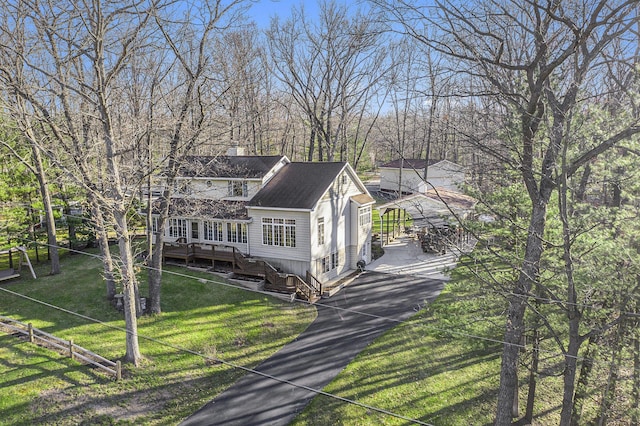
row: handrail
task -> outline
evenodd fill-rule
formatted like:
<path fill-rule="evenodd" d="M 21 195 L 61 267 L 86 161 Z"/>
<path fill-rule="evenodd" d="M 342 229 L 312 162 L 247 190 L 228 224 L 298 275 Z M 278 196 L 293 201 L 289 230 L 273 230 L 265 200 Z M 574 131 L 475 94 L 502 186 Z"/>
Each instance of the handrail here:
<path fill-rule="evenodd" d="M 291 275 L 289 276 L 294 277 L 296 290 L 300 292 L 305 296 L 308 301 L 312 301 L 314 297 L 318 296 L 316 289 L 311 286 L 303 280 L 297 275 Z"/>
<path fill-rule="evenodd" d="M 313 287 L 315 291 L 319 294 L 322 294 L 323 290 L 323 286 L 321 281 L 317 279 L 317 278 L 307 270 L 306 275 L 306 283 Z"/>
<path fill-rule="evenodd" d="M 275 287 L 288 291 L 293 291 L 304 296 L 308 300 L 312 300 L 322 294 L 322 283 L 307 270 L 306 280 L 295 274 L 281 273 L 272 265 L 266 261 L 258 259 L 251 261 L 240 251 L 234 246 L 223 246 L 204 243 L 193 243 L 165 242 L 165 247 L 181 248 L 186 247 L 185 251 L 180 250 L 181 254 L 188 258 L 192 256 L 197 256 L 195 247 L 204 245 L 212 247 L 212 256 L 216 258 L 216 253 L 228 252 L 231 256 L 234 272 L 253 274 L 261 276 L 263 271 L 265 280 Z"/>

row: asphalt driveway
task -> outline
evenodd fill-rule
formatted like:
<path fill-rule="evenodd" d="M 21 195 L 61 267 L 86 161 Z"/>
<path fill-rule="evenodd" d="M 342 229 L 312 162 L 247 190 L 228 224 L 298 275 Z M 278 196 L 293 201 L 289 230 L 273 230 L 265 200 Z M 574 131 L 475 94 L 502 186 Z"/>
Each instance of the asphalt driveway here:
<path fill-rule="evenodd" d="M 311 389 L 322 390 L 354 357 L 383 332 L 397 325 L 397 321 L 407 319 L 438 295 L 447 279 L 440 274 L 428 275 L 407 275 L 377 272 L 373 270 L 364 272 L 350 285 L 329 299 L 323 299 L 319 302 L 317 319 L 295 340 L 255 368 L 261 372 Z M 181 425 L 286 425 L 305 407 L 317 393 L 253 373 L 249 373 L 184 421 Z M 395 263 L 406 263 L 399 249 Z"/>

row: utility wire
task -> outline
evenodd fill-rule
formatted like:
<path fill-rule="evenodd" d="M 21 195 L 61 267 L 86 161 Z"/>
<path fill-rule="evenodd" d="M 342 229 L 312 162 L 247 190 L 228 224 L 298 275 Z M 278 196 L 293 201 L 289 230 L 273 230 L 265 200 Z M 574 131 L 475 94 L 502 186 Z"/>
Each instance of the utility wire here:
<path fill-rule="evenodd" d="M 376 407 L 303 385 L 227 361 L 172 344 L 142 335 L 137 335 L 141 338 L 201 357 L 205 359 L 235 368 L 295 387 L 368 409 L 417 424 L 434 426 L 419 420 L 410 418 Z M 526 345 L 509 343 L 499 339 L 490 338 L 456 330 L 446 329 L 425 324 L 417 324 L 404 320 L 400 320 L 346 308 L 316 302 L 313 305 L 388 321 L 400 324 L 405 324 L 415 327 L 421 327 L 449 334 L 461 336 L 467 338 L 505 345 L 509 345 L 524 349 Z M 165 273 L 201 282 L 207 282 L 264 295 L 274 296 L 269 292 L 247 288 L 220 280 L 205 279 L 174 271 L 161 270 Z M 40 301 L 0 287 L 1 290 L 64 312 L 128 333 L 126 329 L 108 324 L 81 314 Z M 552 357 L 574 358 L 580 361 L 587 360 L 583 357 L 559 353 L 552 351 L 538 348 L 538 352 L 548 354 Z M 103 256 L 82 251 L 56 246 L 55 247 L 99 259 Z M 299 303 L 312 305 L 310 302 L 298 299 L 291 299 Z M 590 360 L 603 365 L 609 365 L 609 363 L 595 359 Z M 150 270 L 155 269 L 147 265 L 138 265 Z M 35 243 L 48 246 L 50 245 L 37 242 Z"/>
<path fill-rule="evenodd" d="M 410 323 L 406 320 L 400 320 L 347 308 L 345 308 L 318 302 L 313 303 L 300 299 L 290 299 L 297 303 L 322 307 L 326 308 L 360 315 L 376 319 L 384 320 L 398 324 L 407 324 L 413 327 L 420 327 L 446 334 L 455 335 L 466 338 L 515 347 L 521 349 L 526 349 L 526 345 L 518 343 L 512 343 L 502 340 L 478 335 L 453 329 L 449 329 L 421 323 L 421 324 Z M 220 281 L 195 277 L 190 275 L 174 271 L 169 271 L 164 269 L 160 270 L 152 267 L 148 265 L 138 264 L 140 267 L 185 278 L 202 282 L 208 282 L 221 285 L 232 288 L 269 296 L 273 296 L 273 293 L 262 290 L 248 288 L 220 280 Z M 553 357 L 563 357 L 583 361 L 588 358 L 577 355 L 571 355 L 564 353 L 560 353 L 550 350 L 538 348 L 538 352 L 547 354 Z M 60 248 L 81 254 L 87 254 L 86 252 L 55 246 Z M 594 359 L 589 359 L 600 364 L 609 365 L 608 363 Z M 101 259 L 101 255 L 89 254 L 93 257 Z M 49 246 L 48 244 L 40 243 L 41 245 Z"/>
<path fill-rule="evenodd" d="M 488 290 L 500 295 L 507 296 L 511 296 L 528 300 L 537 300 L 544 303 L 567 306 L 573 306 L 581 308 L 597 310 L 602 309 L 602 306 L 594 304 L 589 304 L 581 302 L 571 302 L 560 299 L 551 298 L 540 296 L 533 294 L 520 294 L 506 291 L 502 291 L 489 287 Z M 53 246 L 42 242 L 24 239 L 26 241 L 44 246 L 57 248 L 75 252 L 76 253 L 85 253 L 87 252 L 78 251 L 68 248 L 60 246 Z M 640 314 L 634 312 L 624 311 L 620 311 L 621 314 L 633 317 L 638 317 Z M 62 213 L 60 215 L 77 219 L 83 217 L 71 214 Z M 638 295 L 634 293 L 625 293 L 623 292 L 619 295 L 634 296 Z M 43 212 L 45 211 L 41 209 L 33 208 L 34 211 Z M 152 268 L 146 265 L 140 265 L 150 269 Z M 263 294 L 272 295 L 268 291 Z M 460 253 L 464 254 L 462 250 L 458 249 Z M 99 254 L 93 256 L 100 258 Z M 470 264 L 466 266 L 470 269 Z M 222 282 L 218 282 L 218 284 L 223 284 Z M 28 205 L 27 203 L 23 203 L 24 205 Z M 238 287 L 245 289 L 244 287 Z"/>
<path fill-rule="evenodd" d="M 216 357 L 212 357 L 190 349 L 141 334 L 137 334 L 138 337 L 170 348 L 204 358 L 204 359 L 218 363 L 254 374 L 298 388 L 306 390 L 314 393 L 332 398 L 354 405 L 417 424 L 428 426 L 435 426 L 430 424 L 383 409 L 323 391 L 282 378 L 275 376 Z M 58 306 L 0 287 L 0 290 L 13 295 L 48 307 L 101 325 L 105 327 L 121 331 L 127 334 L 133 334 L 125 328 L 106 323 L 102 321 Z M 189 278 L 196 278 L 189 275 Z"/>

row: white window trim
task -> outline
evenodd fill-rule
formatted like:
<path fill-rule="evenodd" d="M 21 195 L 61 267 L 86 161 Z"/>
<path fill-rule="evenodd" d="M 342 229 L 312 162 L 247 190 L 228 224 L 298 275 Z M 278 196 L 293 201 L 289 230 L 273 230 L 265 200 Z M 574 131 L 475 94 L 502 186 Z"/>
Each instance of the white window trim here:
<path fill-rule="evenodd" d="M 296 247 L 296 224 L 295 219 L 271 218 L 262 218 L 262 244 L 268 246 L 274 246 L 294 248 Z"/>
<path fill-rule="evenodd" d="M 358 210 L 358 223 L 360 227 L 363 227 L 368 225 L 372 223 L 372 210 L 371 206 L 363 206 L 365 207 L 360 207 Z"/>
<path fill-rule="evenodd" d="M 317 225 L 318 241 L 318 245 L 321 246 L 325 244 L 325 228 L 324 217 L 319 217 L 317 220 Z"/>
<path fill-rule="evenodd" d="M 171 238 L 187 238 L 187 220 L 178 218 L 170 218 L 169 223 L 168 236 Z"/>

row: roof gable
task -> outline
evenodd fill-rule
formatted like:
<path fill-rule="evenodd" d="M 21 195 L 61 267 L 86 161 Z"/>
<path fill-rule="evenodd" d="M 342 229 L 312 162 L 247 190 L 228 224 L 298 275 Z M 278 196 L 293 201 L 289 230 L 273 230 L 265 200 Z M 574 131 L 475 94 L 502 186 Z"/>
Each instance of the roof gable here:
<path fill-rule="evenodd" d="M 247 206 L 254 207 L 286 208 L 312 210 L 318 202 L 347 165 L 345 162 L 298 162 L 285 165 L 252 199 Z"/>
<path fill-rule="evenodd" d="M 388 162 L 381 165 L 380 168 L 401 168 L 408 169 L 424 169 L 427 162 L 425 159 L 406 159 L 399 159 Z M 430 159 L 427 166 L 431 166 L 440 162 L 442 160 L 436 160 Z"/>
<path fill-rule="evenodd" d="M 402 169 L 415 169 L 417 170 L 424 169 L 427 162 L 425 159 L 398 159 L 385 163 L 378 167 L 383 168 L 400 169 L 402 164 Z M 430 159 L 428 162 L 428 167 L 436 166 L 441 169 L 451 171 L 457 171 L 464 170 L 464 167 L 458 164 L 448 160 L 436 160 Z"/>
<path fill-rule="evenodd" d="M 194 156 L 186 157 L 186 161 L 182 166 L 179 175 L 185 177 L 222 178 L 262 178 L 282 160 L 287 158 L 282 156 L 231 156 L 221 155 L 219 156 Z"/>

